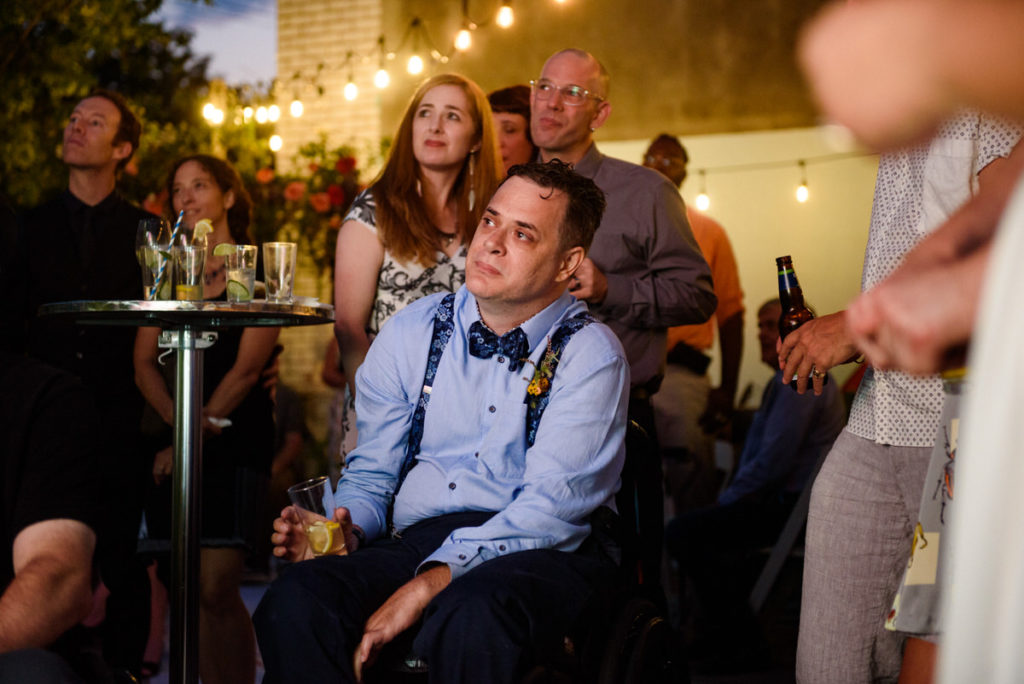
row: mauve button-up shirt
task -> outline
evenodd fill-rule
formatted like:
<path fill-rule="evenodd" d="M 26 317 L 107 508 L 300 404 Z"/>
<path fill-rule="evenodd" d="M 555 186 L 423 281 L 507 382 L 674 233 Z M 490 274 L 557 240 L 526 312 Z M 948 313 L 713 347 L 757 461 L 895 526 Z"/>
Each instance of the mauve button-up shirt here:
<path fill-rule="evenodd" d="M 590 309 L 594 316 L 609 326 L 618 336 L 626 352 L 631 372 L 631 387 L 644 386 L 663 375 L 666 353 L 666 329 L 671 326 L 702 323 L 714 313 L 717 302 L 712 286 L 710 270 L 697 245 L 686 218 L 685 206 L 676 188 L 659 173 L 641 166 L 603 155 L 593 144 L 574 168 L 580 174 L 592 179 L 606 195 L 607 207 L 588 255 L 608 279 L 608 290 L 604 301 Z"/>

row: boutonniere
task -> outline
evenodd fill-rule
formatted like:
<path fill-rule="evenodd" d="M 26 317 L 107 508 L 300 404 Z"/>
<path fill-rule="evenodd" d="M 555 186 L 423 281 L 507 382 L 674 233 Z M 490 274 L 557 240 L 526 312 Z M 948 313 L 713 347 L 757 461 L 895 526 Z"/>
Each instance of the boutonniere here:
<path fill-rule="evenodd" d="M 535 368 L 534 374 L 527 388 L 527 399 L 529 404 L 535 408 L 536 402 L 550 391 L 552 377 L 554 373 L 553 366 L 557 365 L 558 355 L 552 348 L 550 336 L 547 342 L 546 350 L 539 364 L 534 364 L 530 359 L 521 359 Z"/>

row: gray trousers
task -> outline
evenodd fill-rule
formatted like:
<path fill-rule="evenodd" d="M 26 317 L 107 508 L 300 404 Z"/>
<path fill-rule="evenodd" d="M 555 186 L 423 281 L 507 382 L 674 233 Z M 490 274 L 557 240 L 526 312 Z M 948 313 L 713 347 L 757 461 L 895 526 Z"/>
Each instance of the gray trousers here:
<path fill-rule="evenodd" d="M 844 430 L 836 441 L 814 483 L 808 518 L 802 600 L 797 659 L 797 681 L 803 684 L 857 684 L 871 682 L 897 682 L 901 664 L 904 635 L 885 630 L 884 623 L 905 570 L 932 447 L 901 447 L 880 445 Z"/>

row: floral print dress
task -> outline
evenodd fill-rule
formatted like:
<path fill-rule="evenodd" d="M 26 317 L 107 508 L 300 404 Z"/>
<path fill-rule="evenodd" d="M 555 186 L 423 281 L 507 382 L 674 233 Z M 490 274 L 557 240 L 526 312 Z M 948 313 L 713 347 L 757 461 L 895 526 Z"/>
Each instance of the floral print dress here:
<path fill-rule="evenodd" d="M 386 250 L 378 278 L 376 292 L 366 330 L 371 341 L 389 318 L 416 299 L 439 292 L 454 292 L 465 282 L 466 245 L 463 245 L 453 257 L 438 250 L 435 265 L 425 266 L 416 261 L 401 262 Z M 347 387 L 338 391 L 332 403 L 329 442 L 330 469 L 334 480 L 344 464 L 347 453 L 355 447 L 357 438 L 354 400 Z M 376 204 L 371 192 L 368 188 L 355 199 L 345 219 L 357 221 L 376 234 Z"/>

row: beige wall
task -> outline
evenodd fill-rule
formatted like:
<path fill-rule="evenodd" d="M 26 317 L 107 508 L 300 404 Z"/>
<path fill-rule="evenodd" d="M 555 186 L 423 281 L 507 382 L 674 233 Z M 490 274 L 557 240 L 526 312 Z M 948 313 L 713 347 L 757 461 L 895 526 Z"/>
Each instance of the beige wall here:
<path fill-rule="evenodd" d="M 707 213 L 724 225 L 736 254 L 746 305 L 744 344 L 740 389 L 753 382 L 752 404 L 756 405 L 771 371 L 760 361 L 756 333 L 756 308 L 778 293 L 774 258 L 790 253 L 807 300 L 820 315 L 841 309 L 858 293 L 878 157 L 868 156 L 807 165 L 810 200 L 800 205 L 793 194 L 801 179 L 795 160 L 835 154 L 836 150 L 828 146 L 818 128 L 733 134 L 682 137 L 690 156 L 690 175 L 681 192 L 689 205 L 700 191 L 697 169 L 708 168 L 706 187 L 712 204 Z M 650 140 L 602 142 L 598 145 L 605 154 L 639 163 Z M 794 162 L 781 168 L 715 173 L 714 167 L 773 162 Z M 835 372 L 841 382 L 854 368 L 848 365 Z M 714 379 L 718 378 L 717 350 L 711 372 Z"/>
<path fill-rule="evenodd" d="M 429 65 L 427 74 L 449 71 L 464 73 L 489 90 L 537 77 L 545 58 L 562 47 L 575 46 L 593 51 L 611 71 L 613 114 L 597 136 L 604 152 L 638 163 L 650 136 L 662 131 L 683 135 L 691 155 L 691 169 L 812 157 L 832 153 L 812 128 L 817 117 L 791 56 L 798 28 L 825 0 L 667 0 L 642 3 L 613 0 L 515 0 L 516 24 L 507 31 L 484 25 L 474 35 L 474 48 L 445 65 Z M 326 132 L 332 145 L 351 144 L 360 150 L 373 150 L 383 136 L 391 136 L 403 108 L 420 78 L 403 72 L 411 43 L 388 64 L 392 85 L 380 92 L 371 84 L 378 58 L 354 61 L 352 70 L 361 93 L 356 102 L 345 102 L 341 93 L 348 71 L 342 66 L 347 51 L 371 55 L 381 32 L 395 50 L 412 16 L 422 16 L 439 48 L 446 51 L 459 23 L 459 4 L 417 0 L 278 0 L 278 98 L 284 113 L 297 90 L 307 110 L 300 120 L 284 115 L 277 127 L 285 143 L 277 161 L 284 165 L 300 144 Z M 823 313 L 842 307 L 858 290 L 876 160 L 868 158 L 808 166 L 811 201 L 799 206 L 792 197 L 800 176 L 796 167 L 709 175 L 707 185 L 713 203 L 709 213 L 724 225 L 733 241 L 750 310 L 776 292 L 774 257 L 790 252 L 809 300 Z M 288 350 L 282 361 L 282 378 L 310 397 L 311 428 L 323 427 L 326 391 L 319 381 L 319 364 L 330 326 L 283 331 Z M 755 383 L 755 402 L 769 371 L 758 360 L 752 313 L 748 313 L 741 385 Z M 330 298 L 309 275 L 300 275 L 297 294 Z M 469 3 L 472 16 L 482 24 L 491 8 Z M 698 191 L 695 173 L 682 193 L 690 202 Z M 314 75 L 323 95 L 307 80 Z"/>

